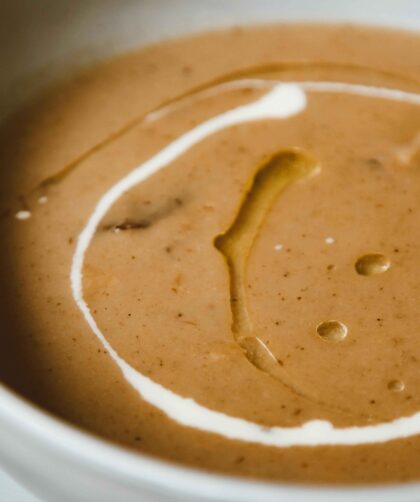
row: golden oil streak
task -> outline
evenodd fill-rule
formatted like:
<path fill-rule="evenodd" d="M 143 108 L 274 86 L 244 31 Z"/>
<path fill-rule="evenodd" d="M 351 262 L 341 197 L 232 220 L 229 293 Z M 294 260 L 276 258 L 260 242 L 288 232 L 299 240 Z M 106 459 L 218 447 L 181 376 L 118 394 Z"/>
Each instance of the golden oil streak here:
<path fill-rule="evenodd" d="M 300 150 L 287 150 L 275 154 L 259 165 L 237 214 L 230 228 L 224 233 L 216 237 L 214 242 L 215 246 L 224 256 L 229 269 L 230 283 L 230 293 L 232 316 L 232 328 L 235 338 L 239 341 L 244 337 L 252 336 L 253 329 L 246 302 L 246 267 L 252 246 L 269 211 L 280 193 L 291 183 L 315 173 L 318 167 L 316 160 Z"/>
<path fill-rule="evenodd" d="M 144 121 L 146 116 L 172 104 L 223 83 L 243 78 L 260 76 L 274 73 L 287 71 L 323 69 L 326 70 L 346 70 L 374 74 L 384 77 L 403 81 L 411 85 L 420 86 L 420 81 L 411 76 L 399 74 L 388 70 L 373 68 L 363 65 L 324 61 L 288 61 L 286 62 L 272 62 L 261 65 L 257 65 L 233 71 L 222 75 L 195 86 L 185 92 L 161 102 L 159 106 L 134 118 L 85 151 L 58 171 L 45 179 L 36 187 L 31 191 L 28 195 L 60 182 L 70 174 L 81 164 L 93 155 L 101 150 L 108 145 L 122 137 Z"/>

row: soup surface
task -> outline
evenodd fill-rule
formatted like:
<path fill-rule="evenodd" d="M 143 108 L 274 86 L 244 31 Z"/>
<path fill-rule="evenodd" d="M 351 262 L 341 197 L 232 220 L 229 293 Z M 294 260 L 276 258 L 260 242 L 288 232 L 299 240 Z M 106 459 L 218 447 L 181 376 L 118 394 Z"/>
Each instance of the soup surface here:
<path fill-rule="evenodd" d="M 4 382 L 51 412 L 79 426 L 138 451 L 208 470 L 274 480 L 332 483 L 391 482 L 420 479 L 420 319 L 418 305 L 420 283 L 420 38 L 417 34 L 347 26 L 288 25 L 231 29 L 167 42 L 121 56 L 92 69 L 59 86 L 9 119 L 0 132 L 1 300 L 0 374 Z"/>

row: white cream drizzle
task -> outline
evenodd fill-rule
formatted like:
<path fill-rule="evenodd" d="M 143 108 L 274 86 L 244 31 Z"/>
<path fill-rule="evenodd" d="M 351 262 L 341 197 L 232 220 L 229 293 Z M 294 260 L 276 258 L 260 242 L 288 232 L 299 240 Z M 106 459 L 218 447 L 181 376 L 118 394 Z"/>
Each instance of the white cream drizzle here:
<path fill-rule="evenodd" d="M 15 214 L 15 218 L 22 221 L 29 219 L 31 216 L 31 212 L 26 210 L 20 210 Z"/>
<path fill-rule="evenodd" d="M 107 191 L 100 199 L 78 239 L 72 263 L 70 278 L 73 296 L 87 323 L 119 368 L 127 381 L 146 401 L 180 424 L 220 435 L 226 438 L 279 447 L 329 445 L 351 445 L 383 442 L 411 436 L 420 433 L 420 412 L 388 422 L 373 425 L 336 428 L 328 421 L 312 420 L 298 427 L 268 427 L 206 408 L 190 398 L 183 397 L 155 382 L 135 369 L 120 357 L 101 332 L 84 298 L 82 278 L 85 255 L 100 222 L 118 199 L 133 187 L 167 166 L 180 156 L 207 137 L 226 128 L 243 123 L 267 119 L 285 119 L 302 111 L 306 105 L 305 91 L 343 93 L 384 99 L 420 105 L 420 95 L 397 90 L 337 82 L 292 82 L 286 83 L 256 79 L 245 79 L 218 85 L 191 98 L 207 96 L 226 90 L 244 88 L 269 89 L 268 93 L 258 100 L 223 113 L 202 123 L 175 140 L 154 156 L 136 168 Z M 170 105 L 146 117 L 145 121 L 155 121 L 183 105 Z"/>

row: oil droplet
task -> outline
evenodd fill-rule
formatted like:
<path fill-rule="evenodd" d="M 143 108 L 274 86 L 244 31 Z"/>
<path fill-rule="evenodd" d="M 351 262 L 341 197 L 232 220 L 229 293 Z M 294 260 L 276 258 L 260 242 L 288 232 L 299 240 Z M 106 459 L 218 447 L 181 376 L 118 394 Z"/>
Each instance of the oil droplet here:
<path fill-rule="evenodd" d="M 275 368 L 274 371 L 279 363 L 263 341 L 257 337 L 247 336 L 240 336 L 237 340 L 240 346 L 245 353 L 248 360 L 256 367 L 270 374 L 273 374 L 273 367 Z"/>
<path fill-rule="evenodd" d="M 20 210 L 22 211 L 18 211 L 15 215 L 15 218 L 19 220 L 26 220 L 30 218 L 31 216 L 31 212 L 26 210 Z"/>
<path fill-rule="evenodd" d="M 316 329 L 317 332 L 320 337 L 327 341 L 334 342 L 338 342 L 344 340 L 348 334 L 348 330 L 346 326 L 342 323 L 338 321 L 334 320 L 328 320 L 330 321 L 325 321 L 319 324 Z"/>
<path fill-rule="evenodd" d="M 329 237 L 325 238 L 325 243 L 328 244 L 333 244 L 335 241 L 336 240 L 332 237 Z"/>
<path fill-rule="evenodd" d="M 283 245 L 281 244 L 277 244 L 274 246 L 274 250 L 277 251 L 281 251 L 283 247 Z"/>
<path fill-rule="evenodd" d="M 404 390 L 405 388 L 405 383 L 399 380 L 393 380 L 388 383 L 388 389 L 393 392 L 400 392 Z"/>
<path fill-rule="evenodd" d="M 47 203 L 48 200 L 47 196 L 42 196 L 38 198 L 38 203 L 42 205 Z"/>
<path fill-rule="evenodd" d="M 389 259 L 385 255 L 377 253 L 373 253 L 371 254 L 367 254 L 362 256 L 356 261 L 355 268 L 358 274 L 367 276 L 380 274 L 386 272 L 390 267 L 391 263 Z"/>

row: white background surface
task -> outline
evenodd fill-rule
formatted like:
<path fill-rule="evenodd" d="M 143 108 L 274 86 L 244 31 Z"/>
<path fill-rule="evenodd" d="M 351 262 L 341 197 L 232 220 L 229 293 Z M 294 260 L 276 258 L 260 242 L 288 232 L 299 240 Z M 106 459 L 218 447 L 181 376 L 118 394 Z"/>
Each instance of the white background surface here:
<path fill-rule="evenodd" d="M 0 469 L 0 502 L 43 502 L 36 498 L 30 494 L 5 473 Z"/>

